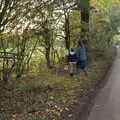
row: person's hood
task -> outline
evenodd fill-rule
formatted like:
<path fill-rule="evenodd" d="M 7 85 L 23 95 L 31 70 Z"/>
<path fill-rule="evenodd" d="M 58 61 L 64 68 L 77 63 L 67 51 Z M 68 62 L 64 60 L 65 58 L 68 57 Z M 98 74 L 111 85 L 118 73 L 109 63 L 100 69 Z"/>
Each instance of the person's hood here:
<path fill-rule="evenodd" d="M 76 53 L 71 51 L 70 50 L 70 55 L 74 55 Z"/>

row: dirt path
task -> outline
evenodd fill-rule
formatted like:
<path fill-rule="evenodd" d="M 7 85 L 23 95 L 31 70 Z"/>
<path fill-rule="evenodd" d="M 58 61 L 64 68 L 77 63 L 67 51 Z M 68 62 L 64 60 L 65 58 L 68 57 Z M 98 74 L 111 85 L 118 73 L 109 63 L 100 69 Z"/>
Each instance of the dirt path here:
<path fill-rule="evenodd" d="M 114 63 L 112 71 L 109 77 L 108 76 L 108 81 L 106 85 L 101 91 L 96 98 L 95 103 L 93 107 L 87 120 L 120 120 L 120 48 L 118 48 L 117 53 L 118 54 L 116 59 Z"/>

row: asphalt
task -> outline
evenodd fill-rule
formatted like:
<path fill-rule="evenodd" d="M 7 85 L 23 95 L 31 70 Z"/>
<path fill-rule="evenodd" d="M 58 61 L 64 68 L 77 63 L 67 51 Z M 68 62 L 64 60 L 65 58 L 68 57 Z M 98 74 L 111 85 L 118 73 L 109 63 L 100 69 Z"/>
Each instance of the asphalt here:
<path fill-rule="evenodd" d="M 112 71 L 111 71 L 109 76 L 108 77 L 108 81 L 104 87 L 97 96 L 95 100 L 95 104 L 94 104 L 92 109 L 89 115 L 87 120 L 120 120 L 120 48 L 117 48 L 117 57 L 113 65 Z"/>

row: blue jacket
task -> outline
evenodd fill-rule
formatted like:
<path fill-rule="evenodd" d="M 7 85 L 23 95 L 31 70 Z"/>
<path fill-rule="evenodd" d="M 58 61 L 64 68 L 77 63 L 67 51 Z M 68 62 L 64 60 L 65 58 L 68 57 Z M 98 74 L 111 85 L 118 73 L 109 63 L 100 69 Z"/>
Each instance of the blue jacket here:
<path fill-rule="evenodd" d="M 80 60 L 87 60 L 87 50 L 85 46 L 86 45 L 81 45 L 83 46 L 77 46 L 76 51 L 77 59 Z"/>

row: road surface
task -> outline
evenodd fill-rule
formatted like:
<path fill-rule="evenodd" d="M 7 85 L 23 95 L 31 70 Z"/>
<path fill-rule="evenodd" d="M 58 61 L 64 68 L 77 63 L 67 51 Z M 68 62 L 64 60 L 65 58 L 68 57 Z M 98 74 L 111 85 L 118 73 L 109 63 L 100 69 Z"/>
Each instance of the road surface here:
<path fill-rule="evenodd" d="M 88 120 L 120 120 L 120 48 L 117 48 L 117 57 L 113 65 L 113 67 L 108 79 L 108 81 L 106 85 L 101 91 L 96 98 L 95 103 L 92 109 L 88 118 Z"/>

